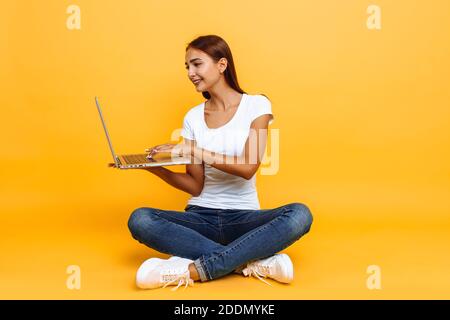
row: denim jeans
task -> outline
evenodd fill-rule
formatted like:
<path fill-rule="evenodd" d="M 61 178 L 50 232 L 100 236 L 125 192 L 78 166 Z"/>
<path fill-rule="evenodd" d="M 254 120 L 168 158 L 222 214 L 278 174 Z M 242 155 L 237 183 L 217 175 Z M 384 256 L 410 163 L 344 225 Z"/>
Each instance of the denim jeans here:
<path fill-rule="evenodd" d="M 309 231 L 313 220 L 311 212 L 306 205 L 299 203 L 292 203 L 272 209 L 254 210 L 208 208 L 195 205 L 187 205 L 183 212 L 144 207 L 134 210 L 129 219 L 128 226 L 133 238 L 151 248 L 160 252 L 193 260 L 202 282 L 215 279 L 231 273 L 236 269 L 242 268 L 248 262 L 268 257 L 288 247 Z"/>

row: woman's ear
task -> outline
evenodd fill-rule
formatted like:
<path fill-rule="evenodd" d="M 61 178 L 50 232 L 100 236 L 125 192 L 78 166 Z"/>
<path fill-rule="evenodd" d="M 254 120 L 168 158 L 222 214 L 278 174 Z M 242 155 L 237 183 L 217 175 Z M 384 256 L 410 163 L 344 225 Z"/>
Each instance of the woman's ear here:
<path fill-rule="evenodd" d="M 226 58 L 222 58 L 218 61 L 219 71 L 220 73 L 224 73 L 227 67 L 227 60 Z"/>

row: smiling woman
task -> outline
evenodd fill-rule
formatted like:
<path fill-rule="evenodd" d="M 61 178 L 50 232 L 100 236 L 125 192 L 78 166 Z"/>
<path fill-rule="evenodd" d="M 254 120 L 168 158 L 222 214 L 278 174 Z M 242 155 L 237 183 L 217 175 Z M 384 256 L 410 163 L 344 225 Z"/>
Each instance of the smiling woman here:
<path fill-rule="evenodd" d="M 312 223 L 312 216 L 308 207 L 299 203 L 292 203 L 272 209 L 261 210 L 256 187 L 255 174 L 260 164 L 266 145 L 267 129 L 273 120 L 271 102 L 266 96 L 259 94 L 252 95 L 245 92 L 239 86 L 230 48 L 220 36 L 206 35 L 193 40 L 186 48 L 185 63 L 189 79 L 207 100 L 191 108 L 185 115 L 181 135 L 185 138 L 182 144 L 163 144 L 146 150 L 152 156 L 161 152 L 171 152 L 190 155 L 192 160 L 186 167 L 186 173 L 175 173 L 163 167 L 145 168 L 171 185 L 192 195 L 183 212 L 146 207 L 135 209 L 128 222 L 132 237 L 151 248 L 174 256 L 167 260 L 150 258 L 138 269 L 137 284 L 140 288 L 156 288 L 174 284 L 192 285 L 194 280 L 209 281 L 234 272 L 247 276 L 268 277 L 287 284 L 293 280 L 293 265 L 287 254 L 275 254 L 292 244 L 309 231 Z M 251 156 L 255 150 L 257 156 L 254 162 Z"/>
<path fill-rule="evenodd" d="M 210 99 L 211 95 L 208 91 L 213 85 L 218 83 L 222 79 L 223 82 L 234 91 L 241 94 L 245 92 L 240 87 L 237 78 L 233 57 L 230 49 L 228 45 L 220 36 L 213 35 L 199 37 L 188 44 L 186 51 L 186 57 L 185 66 L 188 71 L 188 76 L 192 82 L 196 85 L 196 90 L 201 92 L 206 99 Z"/>

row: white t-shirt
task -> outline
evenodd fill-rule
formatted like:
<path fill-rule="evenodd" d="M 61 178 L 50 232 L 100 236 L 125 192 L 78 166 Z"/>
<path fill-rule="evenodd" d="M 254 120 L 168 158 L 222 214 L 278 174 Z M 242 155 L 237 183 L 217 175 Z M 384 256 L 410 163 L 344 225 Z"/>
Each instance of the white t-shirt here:
<path fill-rule="evenodd" d="M 189 110 L 185 116 L 183 122 L 183 127 L 181 134 L 184 138 L 196 141 L 197 147 L 210 151 L 223 154 L 230 156 L 240 156 L 244 151 L 245 144 L 250 132 L 250 127 L 253 120 L 264 114 L 271 114 L 273 118 L 269 121 L 269 125 L 273 122 L 274 118 L 272 114 L 270 101 L 264 95 L 250 95 L 244 93 L 242 97 L 239 105 L 232 119 L 224 125 L 218 128 L 209 128 L 206 123 L 204 116 L 205 101 Z M 244 178 L 221 171 L 204 162 L 205 179 L 203 190 L 199 196 L 193 196 L 189 199 L 188 204 L 212 208 L 227 209 L 246 209 L 259 210 L 260 206 L 256 188 L 256 173 L 251 179 L 247 180 Z"/>

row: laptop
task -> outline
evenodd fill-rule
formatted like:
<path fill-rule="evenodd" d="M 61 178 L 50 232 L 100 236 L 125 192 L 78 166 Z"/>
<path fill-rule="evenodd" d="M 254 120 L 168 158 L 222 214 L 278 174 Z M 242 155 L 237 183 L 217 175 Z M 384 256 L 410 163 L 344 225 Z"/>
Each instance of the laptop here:
<path fill-rule="evenodd" d="M 99 102 L 97 97 L 95 97 L 96 104 L 100 117 L 108 142 L 114 161 L 114 163 L 109 163 L 108 166 L 111 167 L 115 167 L 121 169 L 133 169 L 146 167 L 163 166 L 177 165 L 184 164 L 191 164 L 191 159 L 186 157 L 174 156 L 169 152 L 165 154 L 166 153 L 158 154 L 155 159 L 155 156 L 149 160 L 146 153 L 140 154 L 136 154 L 116 155 L 114 151 L 110 137 L 104 120 Z"/>

